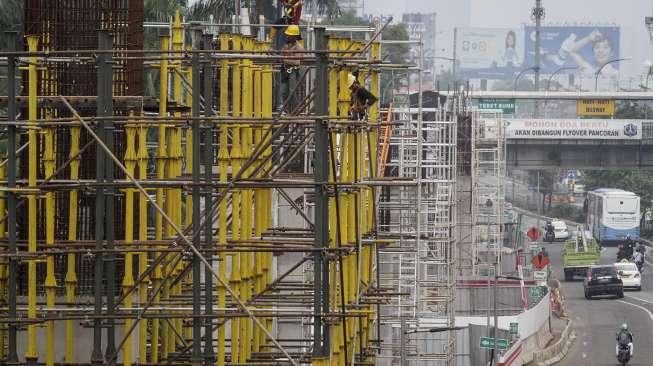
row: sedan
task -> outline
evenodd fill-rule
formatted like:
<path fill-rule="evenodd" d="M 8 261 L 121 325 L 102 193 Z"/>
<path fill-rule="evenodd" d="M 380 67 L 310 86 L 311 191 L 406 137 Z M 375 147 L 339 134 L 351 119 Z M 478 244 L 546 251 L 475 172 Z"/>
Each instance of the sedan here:
<path fill-rule="evenodd" d="M 642 288 L 641 281 L 641 275 L 637 267 L 634 263 L 625 260 L 614 264 L 616 270 L 623 283 L 623 288 L 630 288 L 635 289 L 640 292 Z"/>
<path fill-rule="evenodd" d="M 552 221 L 552 225 L 554 228 L 555 240 L 565 240 L 569 238 L 569 233 L 568 228 L 565 222 L 560 220 L 554 220 Z"/>

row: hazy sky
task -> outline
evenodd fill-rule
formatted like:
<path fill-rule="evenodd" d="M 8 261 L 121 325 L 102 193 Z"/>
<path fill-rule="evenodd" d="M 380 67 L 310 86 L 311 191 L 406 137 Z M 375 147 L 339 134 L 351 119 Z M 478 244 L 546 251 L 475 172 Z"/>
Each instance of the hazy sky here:
<path fill-rule="evenodd" d="M 453 27 L 515 27 L 525 23 L 531 23 L 530 14 L 536 0 L 365 0 L 365 13 L 372 14 L 394 15 L 401 19 L 401 12 L 437 12 L 437 20 L 439 51 L 441 55 L 451 56 L 453 33 Z M 643 72 L 643 65 L 646 60 L 653 61 L 653 47 L 650 43 L 648 33 L 644 25 L 644 16 L 653 14 L 653 0 L 542 0 L 546 13 L 545 23 L 576 23 L 580 25 L 584 23 L 602 24 L 613 23 L 621 27 L 621 57 L 631 57 L 632 61 L 621 63 L 622 77 L 635 77 Z"/>

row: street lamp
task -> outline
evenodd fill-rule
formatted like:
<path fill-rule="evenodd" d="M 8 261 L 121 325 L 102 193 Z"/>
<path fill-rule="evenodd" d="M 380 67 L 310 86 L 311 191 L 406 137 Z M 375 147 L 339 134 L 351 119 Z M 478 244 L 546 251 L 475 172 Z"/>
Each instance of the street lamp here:
<path fill-rule="evenodd" d="M 495 273 L 493 287 L 493 307 L 494 319 L 493 336 L 494 340 L 493 349 L 493 365 L 498 365 L 499 358 L 498 353 L 498 343 L 497 339 L 498 333 L 497 334 L 498 324 L 497 301 L 497 287 L 498 279 L 502 279 L 517 280 L 521 282 L 522 278 L 514 276 L 500 275 L 497 274 L 497 266 L 495 263 L 494 271 Z"/>
<path fill-rule="evenodd" d="M 567 70 L 571 70 L 576 69 L 578 68 L 574 66 L 568 66 L 566 67 L 562 67 L 554 71 L 549 77 L 547 81 L 546 91 L 548 92 L 550 88 L 550 84 L 554 76 L 560 72 Z M 544 116 L 546 119 L 547 115 L 548 97 L 545 101 L 544 108 Z"/>
<path fill-rule="evenodd" d="M 599 68 L 595 74 L 595 92 L 598 91 L 598 78 L 603 68 L 608 65 L 616 62 L 629 60 L 632 58 L 617 58 L 619 59 L 614 59 L 609 61 L 605 63 Z"/>
<path fill-rule="evenodd" d="M 536 66 L 534 66 L 532 67 L 526 68 L 520 71 L 513 81 L 513 91 L 517 92 L 517 84 L 522 75 L 526 72 L 530 70 L 536 71 L 540 68 Z"/>

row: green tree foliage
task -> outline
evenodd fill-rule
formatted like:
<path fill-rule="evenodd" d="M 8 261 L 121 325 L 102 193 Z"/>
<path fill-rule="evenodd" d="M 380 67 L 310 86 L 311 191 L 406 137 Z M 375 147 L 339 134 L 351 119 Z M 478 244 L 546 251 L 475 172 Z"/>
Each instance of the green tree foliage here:
<path fill-rule="evenodd" d="M 653 172 L 642 170 L 605 170 L 601 171 L 585 171 L 585 186 L 586 190 L 592 190 L 600 188 L 615 188 L 622 189 L 636 193 L 640 196 L 640 204 L 642 212 L 646 211 L 653 208 Z M 646 105 L 635 102 L 624 101 L 617 104 L 615 114 L 615 118 L 626 119 L 638 119 L 653 115 L 651 108 Z"/>

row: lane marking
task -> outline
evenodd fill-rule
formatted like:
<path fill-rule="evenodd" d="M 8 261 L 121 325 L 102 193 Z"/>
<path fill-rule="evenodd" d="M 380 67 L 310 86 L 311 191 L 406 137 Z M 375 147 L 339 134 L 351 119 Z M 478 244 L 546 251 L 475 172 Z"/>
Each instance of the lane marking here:
<path fill-rule="evenodd" d="M 626 295 L 626 297 L 638 300 L 639 301 L 649 304 L 653 304 L 653 302 L 646 300 L 643 299 L 635 296 L 630 295 Z"/>
<path fill-rule="evenodd" d="M 617 300 L 617 301 L 640 309 L 641 310 L 642 310 L 648 314 L 651 320 L 652 322 L 653 320 L 653 313 L 647 309 L 639 305 L 630 303 L 622 300 Z"/>

